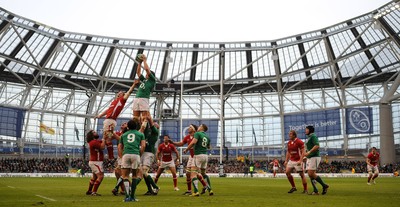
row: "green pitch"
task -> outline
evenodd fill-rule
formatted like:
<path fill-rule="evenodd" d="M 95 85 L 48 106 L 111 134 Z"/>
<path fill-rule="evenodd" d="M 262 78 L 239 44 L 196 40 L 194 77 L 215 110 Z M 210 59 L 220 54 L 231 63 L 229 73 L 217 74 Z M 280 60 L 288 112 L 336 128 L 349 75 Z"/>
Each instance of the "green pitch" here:
<path fill-rule="evenodd" d="M 0 178 L 0 206 L 55 206 L 59 207 L 82 206 L 104 207 L 115 206 L 181 206 L 232 207 L 237 206 L 262 207 L 269 206 L 308 207 L 313 206 L 317 207 L 352 206 L 356 207 L 365 206 L 399 206 L 400 200 L 400 177 L 377 178 L 377 185 L 368 186 L 365 178 L 324 178 L 324 181 L 330 185 L 327 195 L 314 196 L 301 194 L 302 186 L 299 179 L 295 178 L 298 191 L 291 194 L 286 193 L 290 188 L 289 182 L 283 178 L 211 178 L 214 195 L 209 197 L 207 193 L 198 197 L 183 196 L 182 193 L 186 190 L 185 177 L 177 179 L 180 191 L 173 191 L 173 185 L 172 178 L 161 178 L 158 183 L 161 189 L 157 196 L 142 196 L 146 192 L 144 181 L 138 186 L 137 195 L 139 202 L 122 203 L 123 196 L 112 196 L 111 191 L 115 183 L 115 178 L 105 178 L 98 191 L 103 196 L 95 197 L 85 195 L 90 178 Z M 313 188 L 308 179 L 309 191 Z"/>

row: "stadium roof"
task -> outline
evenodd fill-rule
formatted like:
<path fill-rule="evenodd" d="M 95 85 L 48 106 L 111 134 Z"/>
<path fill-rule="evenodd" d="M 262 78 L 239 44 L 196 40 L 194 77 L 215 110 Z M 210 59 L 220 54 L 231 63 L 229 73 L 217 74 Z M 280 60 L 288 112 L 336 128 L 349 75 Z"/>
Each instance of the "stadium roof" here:
<path fill-rule="evenodd" d="M 218 94 L 222 82 L 224 94 L 278 91 L 282 92 L 315 88 L 336 87 L 346 87 L 354 85 L 393 81 L 397 77 L 399 62 L 400 29 L 399 20 L 399 3 L 391 2 L 368 13 L 328 27 L 298 35 L 270 41 L 226 42 L 173 42 L 127 39 L 91 35 L 65 31 L 24 18 L 0 8 L 0 41 L 0 81 L 19 83 L 28 86 L 33 85 L 91 91 L 96 92 L 126 90 L 131 84 L 135 75 L 137 63 L 134 59 L 137 54 L 143 53 L 147 55 L 151 69 L 155 72 L 158 79 L 157 91 L 162 91 L 168 88 L 180 89 L 180 81 L 184 84 L 184 94 Z"/>

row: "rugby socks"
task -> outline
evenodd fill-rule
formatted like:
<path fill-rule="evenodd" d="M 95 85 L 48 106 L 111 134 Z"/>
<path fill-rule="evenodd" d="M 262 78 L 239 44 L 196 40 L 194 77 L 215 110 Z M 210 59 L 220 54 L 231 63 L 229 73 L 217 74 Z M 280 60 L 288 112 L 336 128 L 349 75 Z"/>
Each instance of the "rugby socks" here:
<path fill-rule="evenodd" d="M 204 174 L 203 176 L 204 180 L 205 178 L 207 182 L 210 189 L 211 189 L 211 184 L 210 179 L 208 175 Z"/>
<path fill-rule="evenodd" d="M 374 174 L 374 176 L 372 178 L 373 182 L 375 179 L 376 177 L 377 179 L 378 175 L 379 174 Z"/>
<path fill-rule="evenodd" d="M 138 181 L 139 183 L 140 181 L 136 178 L 134 179 L 132 179 L 131 191 L 130 194 L 131 198 L 135 199 L 135 193 Z"/>
<path fill-rule="evenodd" d="M 201 182 L 204 187 L 208 186 L 207 185 L 207 184 L 204 180 L 203 176 L 201 175 L 197 175 L 197 179 Z"/>
<path fill-rule="evenodd" d="M 318 190 L 316 186 L 316 180 L 312 178 L 309 179 L 311 179 L 311 183 L 313 187 L 313 191 L 316 192 L 318 192 Z"/>
<path fill-rule="evenodd" d="M 158 189 L 159 188 L 156 184 L 155 182 L 149 174 L 147 177 L 147 178 L 149 182 L 152 187 Z"/>
<path fill-rule="evenodd" d="M 197 193 L 198 191 L 198 177 L 197 179 L 196 177 L 192 179 L 192 183 L 194 188 L 194 193 Z"/>
<path fill-rule="evenodd" d="M 124 179 L 125 193 L 127 199 L 130 195 L 130 183 L 128 179 Z"/>
<path fill-rule="evenodd" d="M 186 177 L 187 187 L 188 191 L 191 191 L 192 190 L 191 185 L 191 180 L 190 175 Z"/>
<path fill-rule="evenodd" d="M 118 192 L 119 186 L 122 185 L 120 184 L 124 182 L 123 181 L 122 177 L 119 177 L 117 181 L 116 186 L 114 187 Z"/>
<path fill-rule="evenodd" d="M 101 182 L 97 180 L 94 182 L 93 189 L 92 193 L 93 192 L 97 192 L 99 185 L 100 187 Z"/>
<path fill-rule="evenodd" d="M 142 179 L 140 178 L 136 178 L 136 185 L 140 185 L 138 184 L 140 183 Z"/>
<path fill-rule="evenodd" d="M 89 185 L 88 192 L 92 192 L 93 187 L 95 182 L 95 180 L 91 179 L 89 183 Z"/>
<path fill-rule="evenodd" d="M 305 191 L 308 191 L 307 185 L 307 181 L 306 183 L 303 183 L 303 187 Z"/>
<path fill-rule="evenodd" d="M 152 187 L 151 189 L 150 181 L 149 181 L 147 176 L 144 176 L 143 178 L 147 187 L 148 191 L 152 192 Z"/>
<path fill-rule="evenodd" d="M 174 188 L 178 187 L 177 186 L 177 179 L 176 174 L 174 177 L 173 175 L 173 180 Z"/>
<path fill-rule="evenodd" d="M 154 182 L 157 184 L 159 176 L 158 178 L 157 176 L 154 178 Z"/>
<path fill-rule="evenodd" d="M 106 143 L 106 146 L 108 154 L 108 159 L 114 159 L 113 146 L 112 142 L 108 142 L 110 143 Z"/>
<path fill-rule="evenodd" d="M 326 185 L 318 175 L 315 180 L 319 183 L 324 187 L 326 186 Z"/>
<path fill-rule="evenodd" d="M 294 188 L 296 187 L 294 181 L 293 176 L 292 175 L 288 175 L 287 177 L 293 189 Z"/>

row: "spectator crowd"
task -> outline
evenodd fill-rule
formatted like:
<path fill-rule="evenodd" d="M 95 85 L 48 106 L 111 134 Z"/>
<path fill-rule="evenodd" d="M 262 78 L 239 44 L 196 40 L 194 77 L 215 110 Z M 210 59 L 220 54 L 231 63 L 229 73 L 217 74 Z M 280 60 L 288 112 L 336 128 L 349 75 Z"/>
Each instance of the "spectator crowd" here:
<path fill-rule="evenodd" d="M 3 158 L 0 159 L 0 173 L 67 173 L 71 169 L 80 169 L 87 173 L 91 172 L 87 162 L 80 158 L 71 159 L 57 158 Z M 223 161 L 224 169 L 224 173 L 245 173 L 251 164 L 259 172 L 272 172 L 272 165 L 270 164 L 271 160 L 257 160 L 251 161 L 247 159 L 237 159 L 233 160 Z M 353 171 L 356 173 L 366 173 L 367 171 L 365 161 L 334 161 L 328 162 L 322 161 L 317 171 L 323 173 L 344 173 Z M 379 171 L 382 173 L 392 173 L 400 169 L 400 163 L 394 163 L 390 164 L 385 164 L 380 166 Z M 219 173 L 219 159 L 212 158 L 209 159 L 207 172 L 212 173 Z M 114 168 L 115 159 L 109 160 L 107 158 L 104 162 L 104 169 L 106 173 L 112 173 Z M 278 173 L 284 173 L 285 169 L 283 165 L 283 160 L 280 160 L 280 165 Z M 149 173 L 155 173 L 158 167 L 157 163 L 153 163 L 152 169 Z M 182 162 L 184 164 L 188 163 L 185 157 Z"/>

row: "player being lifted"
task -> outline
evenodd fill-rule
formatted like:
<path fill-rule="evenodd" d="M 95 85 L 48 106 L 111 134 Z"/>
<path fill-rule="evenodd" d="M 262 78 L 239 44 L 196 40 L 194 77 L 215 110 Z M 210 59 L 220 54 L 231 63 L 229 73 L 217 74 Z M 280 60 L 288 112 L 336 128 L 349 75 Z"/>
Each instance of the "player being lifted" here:
<path fill-rule="evenodd" d="M 214 194 L 212 190 L 210 180 L 206 172 L 207 165 L 208 159 L 207 150 L 211 147 L 209 135 L 205 132 L 209 129 L 205 124 L 201 124 L 198 128 L 197 132 L 195 133 L 192 141 L 184 151 L 185 153 L 194 147 L 194 160 L 195 166 L 191 170 L 191 178 L 194 190 L 191 196 L 199 196 L 198 187 L 198 180 L 206 187 L 205 189 L 209 191 L 209 196 Z M 207 183 L 203 180 L 206 179 Z"/>
<path fill-rule="evenodd" d="M 191 168 L 195 167 L 194 162 L 194 148 L 190 149 L 190 153 L 186 167 L 186 175 L 187 187 L 187 191 L 182 195 L 190 195 L 192 194 L 192 190 L 191 185 L 192 187 L 191 178 Z M 181 142 L 173 142 L 171 139 L 170 142 L 177 146 L 182 146 L 186 144 L 189 145 L 193 139 L 194 137 L 195 132 L 196 132 L 198 127 L 196 125 L 192 124 L 190 124 L 188 129 L 188 133 Z"/>
<path fill-rule="evenodd" d="M 147 63 L 147 57 L 143 54 L 140 55 L 139 61 L 140 59 L 143 61 L 138 64 L 137 72 L 137 76 L 140 78 L 141 83 L 136 94 L 136 96 L 133 103 L 133 116 L 139 119 L 140 119 L 140 116 L 148 117 L 147 116 L 149 113 L 149 102 L 150 96 L 156 84 L 155 72 L 151 71 Z M 143 62 L 144 69 L 146 72 L 146 77 L 142 76 L 141 63 Z"/>
<path fill-rule="evenodd" d="M 112 140 L 114 130 L 117 124 L 116 120 L 124 107 L 127 100 L 133 91 L 135 86 L 139 83 L 139 80 L 134 80 L 133 84 L 132 85 L 126 93 L 125 93 L 121 91 L 118 92 L 116 97 L 112 102 L 108 109 L 97 115 L 96 118 L 100 118 L 104 116 L 105 116 L 105 119 L 103 123 L 103 137 L 106 141 L 106 146 L 108 154 L 108 158 L 110 159 L 114 159 Z M 137 68 L 140 69 L 140 66 Z"/>

